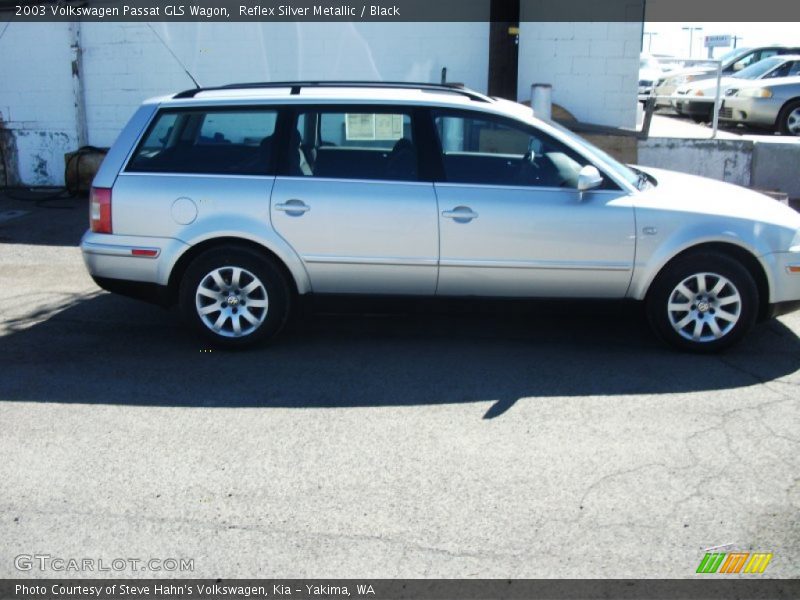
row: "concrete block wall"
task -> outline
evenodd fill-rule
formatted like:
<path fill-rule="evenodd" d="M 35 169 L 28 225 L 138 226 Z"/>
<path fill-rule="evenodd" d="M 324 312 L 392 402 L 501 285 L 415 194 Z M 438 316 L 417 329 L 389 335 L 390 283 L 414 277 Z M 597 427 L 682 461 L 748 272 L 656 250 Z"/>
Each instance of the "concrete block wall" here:
<path fill-rule="evenodd" d="M 152 28 L 144 23 L 82 23 L 80 30 L 83 68 L 82 72 L 89 145 L 110 146 L 129 117 L 144 99 L 194 87 L 192 82 L 162 43 L 160 37 L 203 86 L 235 82 L 310 79 L 372 79 L 439 82 L 442 67 L 448 67 L 448 78 L 486 92 L 488 68 L 489 23 L 153 23 Z M 68 24 L 33 24 L 13 22 L 0 42 L 0 119 L 16 146 L 6 154 L 18 157 L 13 183 L 62 185 L 65 152 L 78 148 L 78 128 L 72 82 L 72 40 Z"/>
<path fill-rule="evenodd" d="M 0 42 L 0 128 L 4 131 L 0 138 L 3 153 L 6 159 L 7 175 L 10 184 L 47 185 L 63 181 L 64 153 L 77 146 L 76 116 L 72 82 L 72 58 L 70 26 L 65 23 L 33 23 L 11 22 Z"/>
<path fill-rule="evenodd" d="M 85 23 L 82 31 L 89 143 L 99 146 L 110 145 L 128 117 L 145 98 L 167 94 L 193 87 L 193 83 L 158 38 L 162 38 L 203 87 L 236 82 L 311 79 L 346 79 L 424 81 L 439 82 L 442 67 L 448 67 L 448 78 L 485 91 L 488 69 L 489 23 L 309 23 L 287 24 L 265 23 L 152 23 L 152 29 L 143 23 Z"/>
<path fill-rule="evenodd" d="M 145 99 L 194 86 L 159 38 L 163 40 L 204 86 L 239 81 L 307 79 L 365 79 L 439 81 L 442 66 L 448 68 L 448 80 L 461 82 L 482 92 L 487 90 L 489 64 L 489 23 L 191 23 L 81 23 L 82 71 L 88 144 L 109 147 L 136 107 Z M 79 141 L 71 63 L 74 57 L 69 24 L 12 22 L 0 43 L 0 110 L 1 128 L 12 129 L 14 183 L 59 185 L 63 183 L 63 153 L 77 148 Z M 546 81 L 554 84 L 554 99 L 582 120 L 616 126 L 634 126 L 640 23 L 521 23 L 520 42 L 520 97 L 526 100 L 532 81 Z"/>
<path fill-rule="evenodd" d="M 524 22 L 526 4 L 523 9 L 519 40 L 519 101 L 529 100 L 531 83 L 550 83 L 553 87 L 552 94 L 553 102 L 562 106 L 583 122 L 620 127 L 634 128 L 636 124 L 636 106 L 642 22 Z"/>

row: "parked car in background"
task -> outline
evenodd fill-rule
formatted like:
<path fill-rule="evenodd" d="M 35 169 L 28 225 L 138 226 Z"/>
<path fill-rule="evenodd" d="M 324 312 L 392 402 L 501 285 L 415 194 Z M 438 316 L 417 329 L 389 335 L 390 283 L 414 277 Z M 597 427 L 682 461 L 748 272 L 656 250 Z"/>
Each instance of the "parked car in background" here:
<path fill-rule="evenodd" d="M 90 228 L 80 242 L 85 264 L 94 279 L 103 289 L 179 306 L 187 324 L 217 346 L 242 347 L 275 337 L 302 296 L 313 294 L 387 294 L 404 296 L 627 299 L 641 302 L 655 333 L 674 347 L 695 352 L 717 352 L 738 342 L 757 321 L 800 306 L 800 214 L 762 194 L 733 185 L 664 170 L 626 166 L 558 124 L 537 119 L 528 107 L 461 88 L 421 83 L 282 82 L 195 89 L 145 102 L 134 114 L 107 155 L 94 180 L 90 200 Z"/>
<path fill-rule="evenodd" d="M 730 76 L 762 60 L 771 56 L 787 54 L 800 54 L 800 46 L 775 45 L 752 48 L 739 48 L 729 51 L 720 58 L 723 77 Z M 701 63 L 690 67 L 673 71 L 660 78 L 656 85 L 655 92 L 657 96 L 672 96 L 680 86 L 689 83 L 711 78 L 716 76 L 716 66 L 712 63 Z M 657 106 L 670 106 L 671 102 L 669 99 L 658 99 Z"/>
<path fill-rule="evenodd" d="M 727 89 L 719 115 L 720 120 L 735 123 L 764 128 L 787 135 L 800 136 L 800 76 L 765 81 L 748 82 L 744 85 Z"/>
<path fill-rule="evenodd" d="M 658 80 L 662 77 L 664 72 L 658 60 L 653 56 L 646 54 L 641 54 L 640 59 L 639 78 L 638 89 L 639 101 L 645 102 L 646 98 L 654 93 L 655 86 Z"/>
<path fill-rule="evenodd" d="M 733 87 L 739 87 L 743 82 L 755 80 L 764 80 L 795 76 L 800 76 L 800 55 L 790 54 L 773 56 L 762 60 L 736 73 L 730 77 L 723 77 L 720 81 L 720 97 L 724 98 L 727 89 Z M 678 114 L 690 117 L 699 122 L 708 122 L 712 120 L 714 103 L 717 89 L 717 81 L 715 77 L 679 86 L 674 97 L 673 106 Z"/>

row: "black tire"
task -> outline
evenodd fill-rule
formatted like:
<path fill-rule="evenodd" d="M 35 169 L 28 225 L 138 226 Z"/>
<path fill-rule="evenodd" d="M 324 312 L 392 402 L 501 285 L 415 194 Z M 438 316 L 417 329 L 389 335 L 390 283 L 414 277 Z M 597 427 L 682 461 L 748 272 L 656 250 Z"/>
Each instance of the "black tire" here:
<path fill-rule="evenodd" d="M 657 277 L 647 294 L 646 303 L 647 316 L 653 330 L 665 342 L 677 349 L 699 353 L 710 353 L 722 351 L 736 344 L 754 325 L 758 312 L 759 298 L 757 286 L 750 272 L 739 262 L 725 254 L 709 251 L 681 255 L 668 264 Z M 708 293 L 702 294 L 701 280 Z M 678 310 L 685 306 L 687 311 Z"/>
<path fill-rule="evenodd" d="M 784 135 L 791 135 L 795 136 L 800 135 L 800 104 L 800 99 L 788 102 L 780 111 L 777 121 L 777 128 L 780 133 Z"/>
<path fill-rule="evenodd" d="M 290 288 L 281 270 L 272 260 L 256 251 L 245 247 L 232 246 L 211 249 L 201 254 L 192 261 L 182 278 L 179 291 L 179 307 L 184 320 L 196 331 L 217 347 L 232 348 L 244 348 L 275 337 L 283 327 L 288 317 L 291 301 Z M 215 283 L 221 279 L 224 287 Z M 206 315 L 201 314 L 201 309 L 206 309 Z M 205 292 L 200 294 L 201 283 Z M 238 269 L 238 282 L 234 281 Z M 238 322 L 238 333 L 234 323 Z M 221 321 L 218 328 L 213 326 Z"/>

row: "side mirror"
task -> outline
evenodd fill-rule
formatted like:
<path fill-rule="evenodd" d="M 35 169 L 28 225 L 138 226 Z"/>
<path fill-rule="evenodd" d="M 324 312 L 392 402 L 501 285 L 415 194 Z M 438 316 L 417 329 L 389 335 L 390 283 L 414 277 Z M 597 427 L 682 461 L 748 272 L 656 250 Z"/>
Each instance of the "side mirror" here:
<path fill-rule="evenodd" d="M 577 189 L 580 193 L 597 187 L 603 183 L 603 178 L 595 166 L 591 165 L 587 165 L 582 168 L 578 174 Z"/>

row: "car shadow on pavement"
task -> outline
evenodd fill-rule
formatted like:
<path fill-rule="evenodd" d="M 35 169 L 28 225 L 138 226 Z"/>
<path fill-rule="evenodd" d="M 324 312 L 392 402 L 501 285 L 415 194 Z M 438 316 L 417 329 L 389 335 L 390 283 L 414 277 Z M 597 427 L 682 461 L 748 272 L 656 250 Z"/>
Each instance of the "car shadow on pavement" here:
<path fill-rule="evenodd" d="M 245 351 L 229 352 L 212 349 L 180 324 L 177 313 L 105 293 L 75 298 L 30 318 L 5 320 L 5 334 L 0 337 L 4 366 L 0 372 L 0 398 L 7 401 L 113 404 L 173 407 L 313 408 L 403 406 L 493 401 L 483 418 L 492 419 L 504 414 L 521 399 L 535 402 L 537 397 L 607 396 L 698 392 L 736 388 L 771 381 L 800 369 L 800 339 L 779 320 L 760 325 L 736 349 L 719 356 L 697 356 L 670 351 L 652 337 L 637 304 L 495 302 L 403 303 L 380 307 L 352 305 L 319 308 L 292 322 L 275 343 Z"/>

